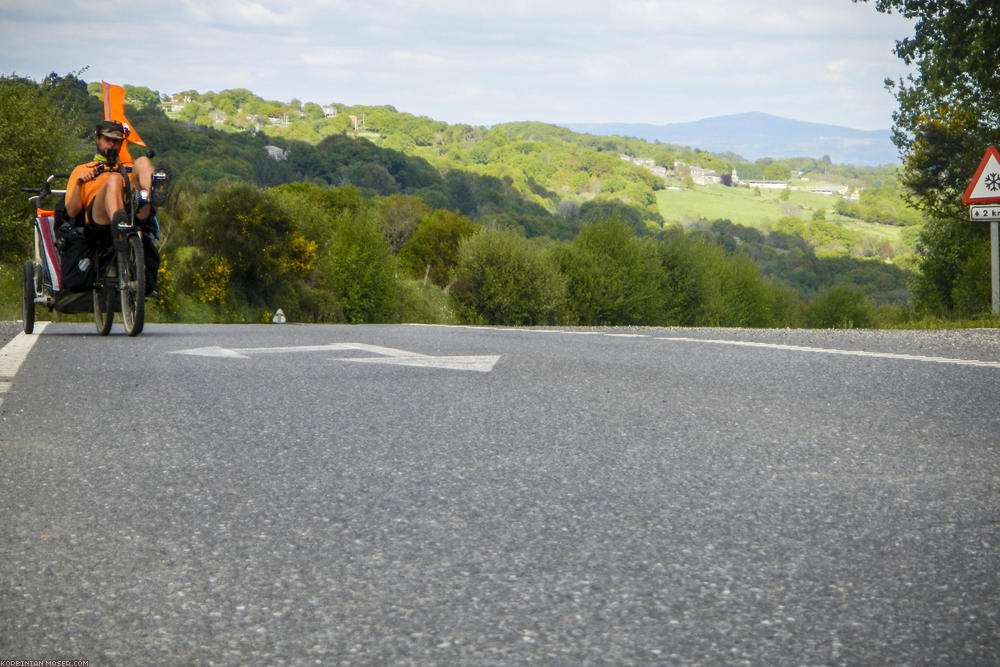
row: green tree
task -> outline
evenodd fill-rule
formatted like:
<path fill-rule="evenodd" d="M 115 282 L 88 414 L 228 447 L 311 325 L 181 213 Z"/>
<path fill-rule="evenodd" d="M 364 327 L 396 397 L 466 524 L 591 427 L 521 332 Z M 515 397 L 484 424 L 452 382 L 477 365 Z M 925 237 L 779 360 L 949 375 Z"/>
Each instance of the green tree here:
<path fill-rule="evenodd" d="M 665 324 L 668 293 L 664 288 L 666 277 L 656 252 L 656 241 L 637 238 L 628 225 L 616 216 L 587 224 L 573 242 L 556 250 L 555 254 L 561 272 L 566 278 L 568 308 L 578 323 L 590 325 Z"/>
<path fill-rule="evenodd" d="M 788 166 L 783 163 L 775 162 L 765 167 L 763 171 L 764 179 L 780 181 L 788 180 L 790 177 L 790 170 Z"/>
<path fill-rule="evenodd" d="M 913 36 L 896 42 L 895 54 L 916 71 L 899 80 L 885 82 L 900 104 L 894 115 L 893 140 L 904 156 L 903 183 L 911 193 L 915 205 L 932 218 L 921 237 L 919 252 L 919 273 L 915 280 L 914 293 L 919 308 L 950 313 L 955 306 L 954 293 L 973 294 L 976 288 L 963 282 L 989 280 L 988 275 L 968 270 L 969 258 L 981 254 L 981 246 L 988 244 L 987 227 L 969 224 L 960 198 L 987 146 L 1000 144 L 1000 79 L 997 75 L 997 63 L 1000 56 L 1000 14 L 991 0 L 874 0 L 877 11 L 887 13 L 896 12 L 915 20 Z"/>
<path fill-rule="evenodd" d="M 189 244 L 201 249 L 213 268 L 226 267 L 230 294 L 253 308 L 276 309 L 276 302 L 287 296 L 291 283 L 309 273 L 316 259 L 316 243 L 305 238 L 299 233 L 295 220 L 272 193 L 245 184 L 223 187 L 205 201 L 200 219 L 188 222 L 184 235 Z"/>
<path fill-rule="evenodd" d="M 565 304 L 565 283 L 556 266 L 540 247 L 511 230 L 482 230 L 461 241 L 451 294 L 463 321 L 474 323 L 521 325 L 554 324 L 560 322 Z"/>
<path fill-rule="evenodd" d="M 868 297 L 861 292 L 849 286 L 840 284 L 823 291 L 805 309 L 806 325 L 813 328 L 862 328 L 874 326 L 876 322 L 876 311 Z"/>
<path fill-rule="evenodd" d="M 68 170 L 71 155 L 77 146 L 81 135 L 80 100 L 86 98 L 86 89 L 72 74 L 64 78 L 51 74 L 42 85 L 27 79 L 14 76 L 0 76 L 0 261 L 27 258 L 32 241 L 30 220 L 35 214 L 20 187 L 40 187 L 48 175 Z M 51 198 L 42 204 L 53 206 L 55 199 Z M 63 186 L 64 182 L 56 182 L 53 187 Z"/>
<path fill-rule="evenodd" d="M 677 233 L 669 235 L 658 251 L 666 278 L 668 323 L 686 326 L 739 326 L 746 327 L 789 326 L 797 323 L 798 303 L 793 294 L 765 277 L 760 269 L 748 256 L 741 253 L 728 254 L 722 246 L 703 236 Z"/>
<path fill-rule="evenodd" d="M 299 318 L 311 321 L 346 321 L 356 323 L 383 321 L 391 318 L 399 286 L 395 278 L 397 265 L 386 238 L 379 228 L 378 208 L 355 187 L 331 188 L 305 183 L 291 183 L 271 190 L 285 210 L 292 214 L 302 234 L 317 245 L 317 258 L 313 269 L 305 278 L 305 289 L 299 293 Z"/>
<path fill-rule="evenodd" d="M 376 212 L 370 207 L 352 211 L 346 208 L 337 218 L 332 242 L 318 268 L 335 292 L 341 304 L 346 320 L 351 323 L 369 323 L 387 320 L 393 312 L 397 301 L 399 286 L 395 278 L 396 262 L 386 239 L 379 229 Z"/>
<path fill-rule="evenodd" d="M 437 210 L 422 219 L 412 237 L 401 249 L 399 257 L 402 264 L 414 278 L 428 277 L 430 281 L 443 288 L 449 283 L 451 272 L 457 263 L 459 246 L 462 240 L 476 231 L 476 226 L 467 218 L 453 211 Z"/>
<path fill-rule="evenodd" d="M 713 294 L 715 298 L 710 300 L 706 310 L 707 324 L 723 326 L 754 327 L 766 327 L 789 324 L 787 320 L 792 307 L 788 300 L 790 296 L 765 278 L 760 269 L 748 256 L 741 254 L 727 256 L 718 263 L 718 269 L 712 277 L 713 281 L 717 281 Z"/>
<path fill-rule="evenodd" d="M 139 109 L 146 109 L 150 110 L 159 108 L 161 96 L 159 92 L 144 86 L 138 86 L 125 85 L 126 101 L 129 105 Z"/>
<path fill-rule="evenodd" d="M 678 231 L 669 234 L 657 247 L 657 255 L 665 277 L 664 291 L 669 295 L 667 300 L 665 324 L 688 326 L 697 326 L 705 323 L 704 311 L 707 303 L 713 295 L 709 278 L 715 271 L 716 262 L 721 261 L 724 253 L 721 248 L 705 239 Z"/>
<path fill-rule="evenodd" d="M 410 240 L 415 232 L 420 220 L 431 214 L 431 209 L 419 198 L 408 195 L 393 195 L 380 201 L 378 216 L 380 226 L 394 251 L 398 252 L 406 242 Z"/>
<path fill-rule="evenodd" d="M 312 120 L 321 120 L 324 116 L 323 109 L 317 103 L 309 102 L 304 105 L 302 109 L 306 117 Z"/>
<path fill-rule="evenodd" d="M 327 188 L 308 183 L 296 182 L 272 188 L 266 191 L 274 197 L 281 208 L 294 218 L 296 227 L 306 237 L 318 244 L 321 255 L 323 249 L 329 246 L 333 238 L 335 218 L 345 209 L 362 209 L 368 204 L 355 188 Z"/>

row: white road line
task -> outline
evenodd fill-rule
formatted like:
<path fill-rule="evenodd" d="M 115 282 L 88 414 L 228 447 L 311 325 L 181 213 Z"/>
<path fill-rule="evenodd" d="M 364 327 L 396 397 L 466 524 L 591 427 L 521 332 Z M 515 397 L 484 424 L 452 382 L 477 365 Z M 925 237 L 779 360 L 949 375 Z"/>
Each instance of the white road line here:
<path fill-rule="evenodd" d="M 38 322 L 34 328 L 35 334 L 28 335 L 21 332 L 5 345 L 0 351 L 0 405 L 1 407 L 6 394 L 11 388 L 13 380 L 24 360 L 48 324 L 47 322 Z"/>
<path fill-rule="evenodd" d="M 688 337 L 657 337 L 655 340 L 715 344 L 764 348 L 792 351 L 890 359 L 984 367 L 1000 368 L 1000 362 L 927 356 L 857 350 L 846 350 L 831 348 L 822 348 L 759 342 L 730 340 L 692 338 Z"/>
<path fill-rule="evenodd" d="M 715 339 L 705 339 L 689 337 L 653 337 L 643 334 L 613 333 L 598 331 L 581 331 L 549 329 L 525 329 L 460 325 L 414 324 L 411 326 L 427 326 L 453 328 L 481 329 L 503 331 L 515 331 L 533 333 L 563 333 L 569 335 L 601 335 L 609 337 L 630 338 L 650 338 L 656 340 L 716 344 L 765 348 L 813 353 L 820 353 L 864 357 L 915 361 L 981 367 L 1000 368 L 1000 362 L 892 353 L 877 352 L 858 350 L 846 350 L 746 341 Z"/>

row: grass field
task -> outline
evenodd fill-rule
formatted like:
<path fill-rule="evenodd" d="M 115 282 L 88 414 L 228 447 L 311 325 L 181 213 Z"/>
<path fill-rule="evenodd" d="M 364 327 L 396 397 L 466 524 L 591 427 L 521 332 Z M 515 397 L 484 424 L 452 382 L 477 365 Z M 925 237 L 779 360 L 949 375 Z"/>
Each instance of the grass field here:
<path fill-rule="evenodd" d="M 689 187 L 682 190 L 661 190 L 656 193 L 659 211 L 666 222 L 678 222 L 686 227 L 700 220 L 727 219 L 733 223 L 767 232 L 771 231 L 775 223 L 783 218 L 797 218 L 805 222 L 811 221 L 816 211 L 823 210 L 826 221 L 843 228 L 853 235 L 891 245 L 893 254 L 906 254 L 912 251 L 901 227 L 867 222 L 839 215 L 833 210 L 837 198 L 801 190 L 775 191 L 714 185 Z M 782 199 L 783 192 L 788 199 Z"/>

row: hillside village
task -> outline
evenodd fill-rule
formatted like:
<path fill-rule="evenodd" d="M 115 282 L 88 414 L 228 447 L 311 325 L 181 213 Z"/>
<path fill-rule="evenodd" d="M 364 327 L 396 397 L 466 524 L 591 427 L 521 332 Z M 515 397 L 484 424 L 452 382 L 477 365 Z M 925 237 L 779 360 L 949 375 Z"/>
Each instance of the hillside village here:
<path fill-rule="evenodd" d="M 675 160 L 672 170 L 657 164 L 653 158 L 640 158 L 620 153 L 620 159 L 644 169 L 668 182 L 682 180 L 688 176 L 695 186 L 722 185 L 730 187 L 744 187 L 771 190 L 787 190 L 796 191 L 804 189 L 797 185 L 792 185 L 790 181 L 759 179 L 741 179 L 736 168 L 730 174 L 721 174 L 713 170 Z M 838 187 L 822 186 L 806 189 L 813 194 L 839 197 L 849 201 L 859 201 L 861 188 L 844 185 Z M 793 172 L 792 176 L 807 183 L 810 179 L 800 172 Z M 668 189 L 682 189 L 678 186 L 667 185 Z"/>

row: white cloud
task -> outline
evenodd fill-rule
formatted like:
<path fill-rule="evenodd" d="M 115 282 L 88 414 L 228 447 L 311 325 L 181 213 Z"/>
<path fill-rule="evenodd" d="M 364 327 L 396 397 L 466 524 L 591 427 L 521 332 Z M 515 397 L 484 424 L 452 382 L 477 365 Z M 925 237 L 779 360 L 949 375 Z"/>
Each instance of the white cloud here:
<path fill-rule="evenodd" d="M 320 47 L 309 47 L 296 55 L 297 62 L 305 66 L 312 66 L 342 68 L 364 66 L 369 60 L 369 54 L 364 50 L 353 47 L 332 47 L 322 46 Z"/>
<path fill-rule="evenodd" d="M 423 51 L 407 50 L 392 50 L 387 55 L 388 61 L 393 64 L 419 71 L 422 70 L 426 72 L 440 71 L 454 66 L 452 59 L 442 54 L 428 53 Z"/>
<path fill-rule="evenodd" d="M 852 67 L 851 61 L 844 59 L 836 59 L 825 62 L 823 66 L 825 79 L 833 83 L 843 83 L 849 80 Z"/>
<path fill-rule="evenodd" d="M 208 24 L 241 27 L 249 26 L 271 28 L 278 26 L 294 26 L 301 20 L 295 3 L 277 2 L 266 2 L 250 0 L 212 0 L 208 2 L 201 0 L 181 0 L 186 19 L 197 24 Z M 273 9 L 267 5 L 274 5 Z"/>

